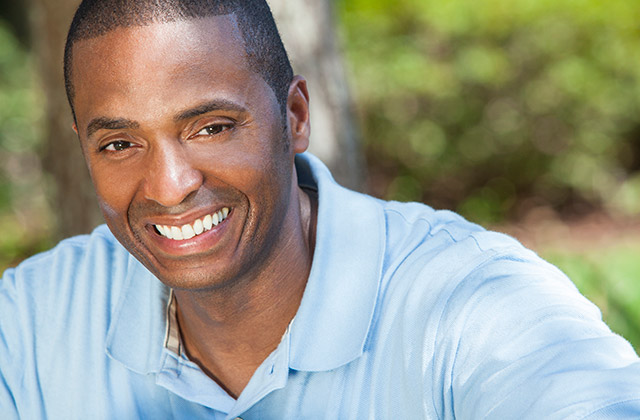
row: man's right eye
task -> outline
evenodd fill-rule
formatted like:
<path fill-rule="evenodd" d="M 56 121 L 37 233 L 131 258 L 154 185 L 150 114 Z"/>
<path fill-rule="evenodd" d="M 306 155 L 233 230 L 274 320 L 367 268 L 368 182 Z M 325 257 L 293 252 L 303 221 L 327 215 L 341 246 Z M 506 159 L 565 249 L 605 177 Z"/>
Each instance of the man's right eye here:
<path fill-rule="evenodd" d="M 100 148 L 100 151 L 107 151 L 114 152 L 121 151 L 127 149 L 131 147 L 131 143 L 127 141 L 122 140 L 118 140 L 118 141 L 111 142 Z"/>

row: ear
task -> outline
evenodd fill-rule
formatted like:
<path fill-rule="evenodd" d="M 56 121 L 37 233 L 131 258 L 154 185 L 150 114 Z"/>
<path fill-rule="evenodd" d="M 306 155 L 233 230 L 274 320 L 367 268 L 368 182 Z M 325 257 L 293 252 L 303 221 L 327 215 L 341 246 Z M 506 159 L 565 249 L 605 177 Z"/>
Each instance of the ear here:
<path fill-rule="evenodd" d="M 297 154 L 305 151 L 309 147 L 310 127 L 309 102 L 309 96 L 306 81 L 303 77 L 298 75 L 293 78 L 289 88 L 287 103 L 287 115 L 291 137 L 291 143 L 293 152 Z"/>

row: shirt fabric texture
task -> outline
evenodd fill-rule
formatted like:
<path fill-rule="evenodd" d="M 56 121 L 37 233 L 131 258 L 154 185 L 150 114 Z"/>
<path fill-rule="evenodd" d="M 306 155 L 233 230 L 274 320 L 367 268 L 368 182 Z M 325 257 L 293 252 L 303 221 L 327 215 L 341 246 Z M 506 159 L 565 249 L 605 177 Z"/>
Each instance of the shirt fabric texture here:
<path fill-rule="evenodd" d="M 629 343 L 609 330 L 598 311 L 561 272 L 508 236 L 484 230 L 449 211 L 436 211 L 422 204 L 383 201 L 339 187 L 321 162 L 308 153 L 295 158 L 300 185 L 318 189 L 319 199 L 316 247 L 311 272 L 299 310 L 277 348 L 261 365 L 236 401 L 174 347 L 169 345 L 168 313 L 171 291 L 125 250 L 104 225 L 88 235 L 71 238 L 5 272 L 0 284 L 0 419 L 234 419 L 517 419 L 640 418 L 640 361 Z"/>

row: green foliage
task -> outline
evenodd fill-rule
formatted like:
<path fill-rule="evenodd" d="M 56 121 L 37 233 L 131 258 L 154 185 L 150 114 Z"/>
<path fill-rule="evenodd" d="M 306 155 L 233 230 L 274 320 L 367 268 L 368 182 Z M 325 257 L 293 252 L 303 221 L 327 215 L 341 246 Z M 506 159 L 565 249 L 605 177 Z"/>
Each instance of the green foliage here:
<path fill-rule="evenodd" d="M 33 87 L 34 81 L 34 74 L 30 69 L 31 65 L 28 55 L 13 36 L 7 29 L 2 21 L 0 21 L 0 146 L 7 151 L 13 153 L 18 153 L 34 149 L 38 139 L 37 122 L 41 117 L 41 110 L 35 105 L 36 99 Z"/>
<path fill-rule="evenodd" d="M 7 29 L 4 23 L 0 20 L 0 233 L 0 272 L 5 267 L 46 246 L 49 220 L 44 193 L 44 182 L 37 152 L 40 142 L 44 100 L 42 92 L 38 90 L 31 60 L 28 54 Z"/>
<path fill-rule="evenodd" d="M 575 210 L 577 202 L 594 209 L 607 203 L 614 210 L 634 213 L 640 210 L 640 74 L 640 32 L 638 28 L 640 10 L 634 2 L 615 0 L 604 2 L 597 0 L 488 0 L 481 2 L 470 0 L 344 0 L 339 3 L 345 40 L 365 135 L 365 143 L 371 171 L 382 185 L 372 185 L 374 192 L 386 197 L 424 201 L 438 207 L 455 208 L 474 220 L 489 222 L 521 216 L 533 206 L 546 205 L 559 210 Z"/>

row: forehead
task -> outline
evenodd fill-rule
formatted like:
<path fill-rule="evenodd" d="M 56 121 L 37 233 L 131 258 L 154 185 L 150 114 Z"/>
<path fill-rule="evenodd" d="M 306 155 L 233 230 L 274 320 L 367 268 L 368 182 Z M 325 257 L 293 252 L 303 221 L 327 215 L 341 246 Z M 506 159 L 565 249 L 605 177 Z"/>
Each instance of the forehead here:
<path fill-rule="evenodd" d="M 147 106 L 154 101 L 159 107 L 196 93 L 201 93 L 204 88 L 223 94 L 247 87 L 248 83 L 255 82 L 255 74 L 248 68 L 243 38 L 232 14 L 205 18 L 116 29 L 99 37 L 77 42 L 73 47 L 72 78 L 75 94 L 74 103 L 79 120 L 82 113 L 88 110 L 99 112 L 100 107 L 107 108 L 117 105 L 121 108 Z M 135 104 L 142 99 L 145 103 Z"/>
<path fill-rule="evenodd" d="M 76 42 L 73 47 L 73 78 L 84 80 L 86 76 L 99 76 L 102 71 L 112 72 L 120 67 L 130 70 L 155 64 L 191 62 L 192 67 L 207 59 L 203 54 L 223 55 L 230 60 L 235 60 L 237 64 L 244 64 L 245 58 L 244 42 L 233 15 L 223 15 L 196 19 L 163 23 L 154 23 L 147 25 L 118 28 L 98 37 Z"/>

